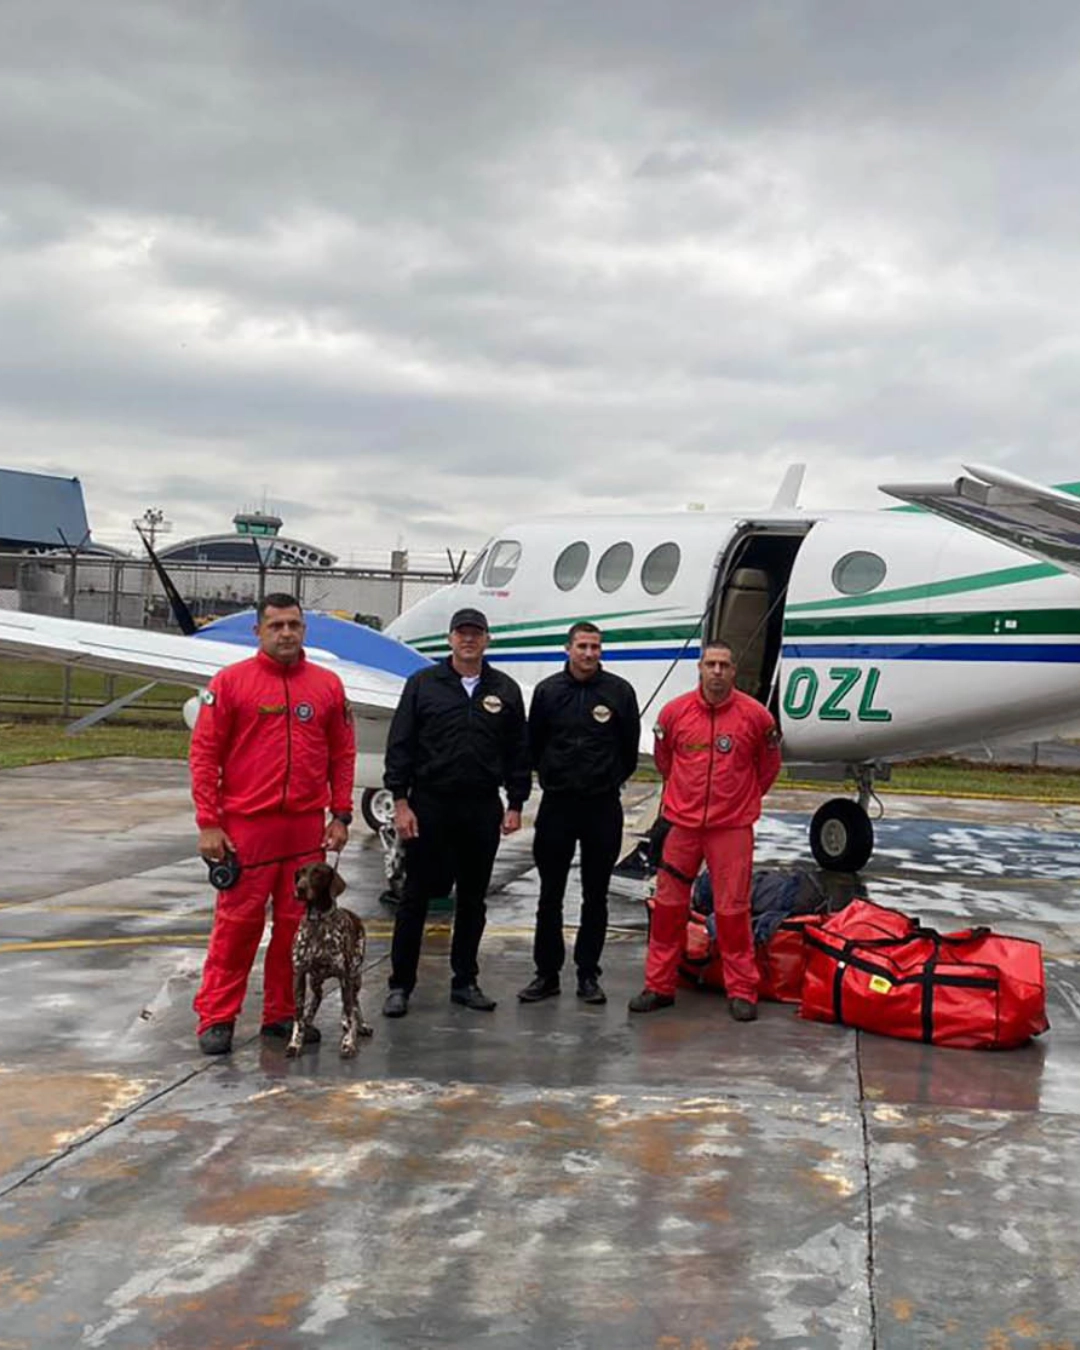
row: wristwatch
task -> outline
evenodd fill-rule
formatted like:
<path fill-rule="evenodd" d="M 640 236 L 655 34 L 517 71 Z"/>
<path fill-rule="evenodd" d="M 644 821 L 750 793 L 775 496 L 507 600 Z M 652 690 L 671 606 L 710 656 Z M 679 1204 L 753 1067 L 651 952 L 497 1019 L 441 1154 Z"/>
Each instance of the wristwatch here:
<path fill-rule="evenodd" d="M 332 819 L 338 821 L 347 827 L 351 826 L 353 819 L 353 813 L 350 811 L 346 812 L 332 812 Z"/>

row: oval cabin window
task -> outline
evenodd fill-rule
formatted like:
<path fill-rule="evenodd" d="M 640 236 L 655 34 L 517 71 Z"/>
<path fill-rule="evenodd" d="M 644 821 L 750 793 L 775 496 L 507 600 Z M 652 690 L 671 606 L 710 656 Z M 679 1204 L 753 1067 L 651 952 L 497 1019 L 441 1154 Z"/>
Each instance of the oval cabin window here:
<path fill-rule="evenodd" d="M 633 548 L 629 542 L 623 541 L 610 546 L 601 557 L 596 568 L 596 581 L 600 590 L 606 593 L 610 593 L 618 589 L 626 580 L 633 562 Z"/>
<path fill-rule="evenodd" d="M 846 595 L 862 595 L 876 589 L 886 577 L 887 566 L 883 558 L 873 552 L 865 551 L 854 551 L 841 557 L 834 566 L 832 573 L 832 581 L 836 590 Z"/>
<path fill-rule="evenodd" d="M 675 578 L 679 567 L 681 556 L 679 546 L 673 542 L 668 542 L 655 547 L 647 556 L 641 568 L 641 582 L 644 589 L 649 595 L 659 595 L 669 588 Z"/>
<path fill-rule="evenodd" d="M 564 548 L 555 562 L 553 577 L 556 585 L 561 591 L 570 591 L 579 584 L 588 565 L 590 554 L 589 546 L 583 541 L 577 541 Z"/>
<path fill-rule="evenodd" d="M 493 589 L 500 589 L 508 585 L 518 568 L 521 557 L 521 545 L 519 541 L 509 540 L 500 540 L 492 547 L 484 573 L 484 586 Z"/>

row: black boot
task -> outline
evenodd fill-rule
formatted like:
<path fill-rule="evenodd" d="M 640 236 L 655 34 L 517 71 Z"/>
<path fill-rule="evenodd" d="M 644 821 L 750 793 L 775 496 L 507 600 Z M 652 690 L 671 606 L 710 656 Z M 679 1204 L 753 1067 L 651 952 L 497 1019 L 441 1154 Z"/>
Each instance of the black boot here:
<path fill-rule="evenodd" d="M 476 1011 L 493 1011 L 496 1007 L 496 1001 L 491 999 L 483 993 L 478 984 L 474 983 L 466 986 L 456 986 L 451 988 L 450 997 L 451 1001 Z"/>
<path fill-rule="evenodd" d="M 633 1013 L 648 1013 L 672 1006 L 675 1002 L 674 996 L 665 995 L 646 988 L 628 1002 L 629 1011 Z"/>
<path fill-rule="evenodd" d="M 531 1003 L 540 1001 L 550 997 L 559 995 L 561 991 L 560 981 L 558 975 L 542 975 L 538 974 L 529 984 L 518 992 L 518 1000 L 524 1003 Z"/>

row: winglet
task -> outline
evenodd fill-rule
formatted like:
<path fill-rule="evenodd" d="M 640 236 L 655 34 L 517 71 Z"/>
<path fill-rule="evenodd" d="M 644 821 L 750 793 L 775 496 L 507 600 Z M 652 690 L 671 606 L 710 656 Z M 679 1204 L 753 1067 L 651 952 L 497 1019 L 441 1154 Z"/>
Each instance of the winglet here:
<path fill-rule="evenodd" d="M 793 509 L 798 506 L 798 499 L 806 468 L 805 464 L 799 463 L 794 463 L 788 466 L 770 509 L 774 510 Z"/>

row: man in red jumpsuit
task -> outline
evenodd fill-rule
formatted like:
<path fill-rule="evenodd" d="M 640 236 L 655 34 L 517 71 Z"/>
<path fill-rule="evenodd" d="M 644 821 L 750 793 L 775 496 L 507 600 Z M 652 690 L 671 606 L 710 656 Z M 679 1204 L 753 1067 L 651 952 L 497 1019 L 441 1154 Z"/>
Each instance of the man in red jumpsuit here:
<path fill-rule="evenodd" d="M 265 959 L 262 1034 L 282 1038 L 291 1035 L 294 1005 L 291 945 L 305 910 L 293 893 L 295 869 L 345 845 L 351 820 L 356 748 L 351 714 L 339 676 L 308 661 L 302 647 L 305 625 L 299 602 L 291 595 L 271 594 L 260 603 L 257 613 L 258 654 L 218 672 L 203 695 L 191 745 L 190 765 L 201 856 L 215 862 L 233 853 L 241 866 L 239 881 L 219 894 L 201 985 L 195 1000 L 200 1048 L 208 1055 L 228 1053 L 265 922 L 267 898 L 272 897 L 272 933 Z"/>
<path fill-rule="evenodd" d="M 755 1021 L 758 983 L 751 926 L 750 905 L 754 823 L 760 816 L 761 802 L 781 769 L 780 740 L 773 717 L 759 702 L 735 688 L 736 668 L 731 649 L 718 641 L 705 645 L 699 663 L 700 687 L 663 707 L 655 730 L 655 761 L 664 781 L 661 816 L 670 825 L 663 842 L 647 957 L 644 990 L 629 1002 L 630 1012 L 648 1013 L 673 1004 L 689 912 L 692 885 L 703 859 L 708 866 L 714 895 L 716 930 L 731 1015 L 738 1021 Z"/>

